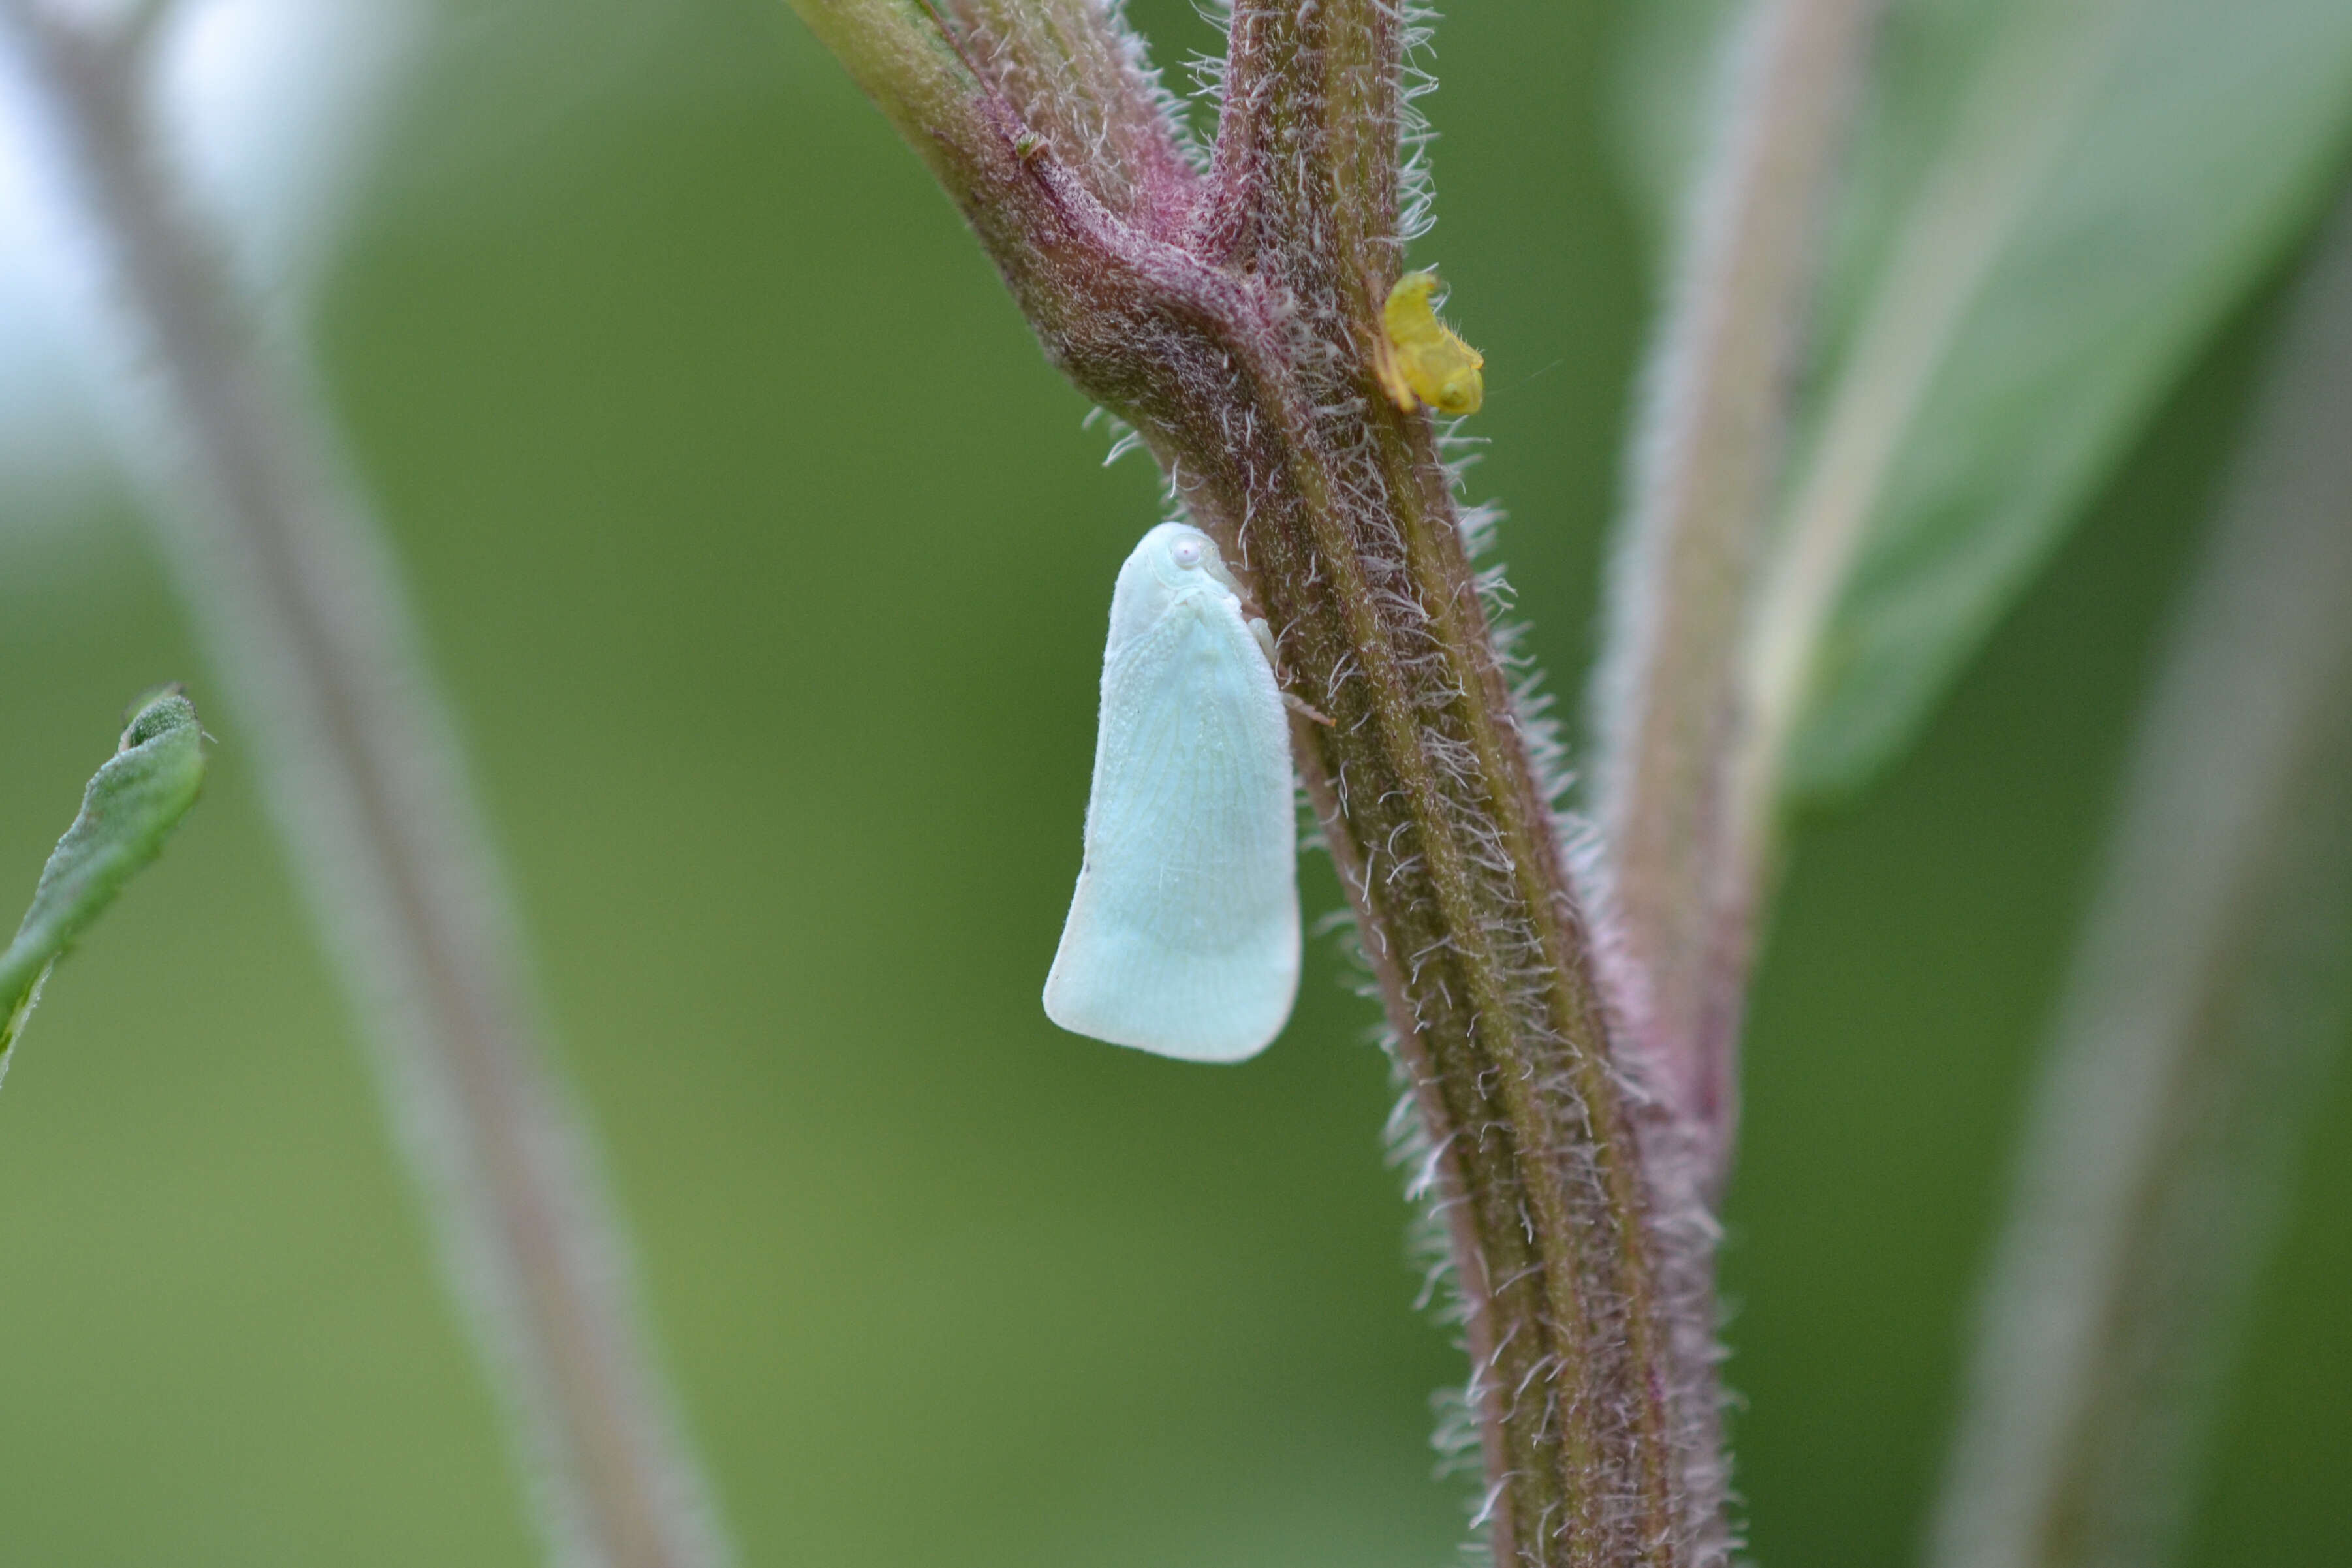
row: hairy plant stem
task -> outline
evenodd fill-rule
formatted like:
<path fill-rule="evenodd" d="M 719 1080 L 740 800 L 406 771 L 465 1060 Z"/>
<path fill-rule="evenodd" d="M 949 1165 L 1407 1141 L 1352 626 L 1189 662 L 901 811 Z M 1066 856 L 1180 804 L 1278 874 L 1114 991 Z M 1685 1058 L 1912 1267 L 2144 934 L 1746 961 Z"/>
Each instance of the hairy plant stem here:
<path fill-rule="evenodd" d="M 545 1055 L 495 866 L 466 784 L 458 744 L 431 680 L 390 559 L 289 357 L 271 352 L 214 247 L 186 211 L 147 121 L 146 72 L 135 39 L 69 22 L 35 0 L 0 0 L 0 26 L 15 36 L 115 310 L 123 412 L 134 424 L 127 447 L 155 503 L 148 509 L 187 606 L 259 754 L 268 801 L 318 920 L 362 1016 L 402 1146 L 412 1161 L 449 1276 L 502 1395 L 554 1562 L 596 1568 L 715 1568 L 729 1557 L 637 1320 L 618 1225 L 600 1184 L 584 1129 Z"/>
<path fill-rule="evenodd" d="M 1707 1225 L 1678 1163 L 1679 1139 L 1614 1041 L 1541 778 L 1495 644 L 1431 420 L 1389 403 L 1371 372 L 1382 300 L 1400 271 L 1407 19 L 1391 0 L 1234 5 L 1220 131 L 1205 174 L 1182 159 L 1136 43 L 1104 5 L 1074 0 L 1042 8 L 1052 27 L 1006 25 L 994 0 L 943 0 L 940 16 L 887 0 L 794 0 L 961 204 L 1056 365 L 1142 434 L 1193 521 L 1213 532 L 1276 631 L 1286 685 L 1331 721 L 1296 724 L 1296 753 L 1355 910 L 1422 1121 L 1463 1296 L 1489 1484 L 1484 1513 L 1498 1561 L 1552 1568 L 1647 1568 L 1721 1563 L 1727 1549 L 1712 1365 Z"/>
<path fill-rule="evenodd" d="M 1694 1130 L 1711 1185 L 1724 1177 L 1737 1117 L 1737 1049 L 1769 857 L 1754 815 L 1742 809 L 1733 772 L 1753 722 L 1741 675 L 1746 633 L 1779 479 L 1799 340 L 1818 281 L 1826 201 L 1880 0 L 1763 0 L 1746 19 L 1707 167 L 1686 220 L 1685 250 L 1650 364 L 1595 695 L 1599 737 L 1594 802 L 1609 900 L 1621 944 L 1609 954 L 1612 995 L 1657 1068 L 1662 1088 Z"/>
<path fill-rule="evenodd" d="M 2102 884 L 2077 953 L 2017 1179 L 2009 1226 L 1987 1292 L 1971 1384 L 1931 1543 L 1932 1568 L 2158 1568 L 2176 1548 L 2228 1342 L 2258 1268 L 2315 1071 L 2352 1023 L 2352 197 L 2347 197 L 2288 314 L 2241 462 L 2175 626 L 2137 738 Z"/>

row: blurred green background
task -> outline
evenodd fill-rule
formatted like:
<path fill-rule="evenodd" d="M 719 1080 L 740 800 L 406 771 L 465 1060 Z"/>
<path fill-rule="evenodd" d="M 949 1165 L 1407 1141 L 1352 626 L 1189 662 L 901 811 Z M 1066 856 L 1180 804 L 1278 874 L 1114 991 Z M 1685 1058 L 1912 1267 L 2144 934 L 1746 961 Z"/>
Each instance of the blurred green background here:
<path fill-rule="evenodd" d="M 1465 1485 L 1431 1480 L 1428 1398 L 1460 1360 L 1413 1304 L 1397 1177 L 1381 1160 L 1388 1076 L 1334 942 L 1314 948 L 1298 1016 L 1275 1050 L 1241 1069 L 1192 1068 L 1058 1034 L 1035 1000 L 1076 866 L 1103 619 L 1116 564 L 1159 510 L 1149 465 L 1105 455 L 944 199 L 778 4 L 695 0 L 656 21 L 601 1 L 462 7 L 438 37 L 322 306 L 320 348 L 361 465 L 398 540 L 512 865 L 546 996 L 635 1228 L 647 1296 L 747 1564 L 956 1563 L 962 1568 L 1427 1568 L 1460 1539 Z M 0 1562 L 83 1564 L 525 1564 L 533 1559 L 482 1385 L 439 1288 L 345 1018 L 259 816 L 239 722 L 198 663 L 134 521 L 121 500 L 79 505 L 0 543 L 0 888 L 28 890 L 133 691 L 184 675 L 220 739 L 210 793 L 167 857 L 58 976 L 0 1105 Z M 2061 968 L 2151 644 L 2235 426 L 2266 306 L 2256 300 L 2205 359 L 1895 779 L 1801 834 L 1759 984 L 1726 1266 L 1739 1477 L 1763 1563 L 1901 1563 L 1918 1533 L 2033 1044 Z M 1616 9 L 1566 3 L 1463 5 L 1439 35 L 1439 226 L 1413 259 L 1441 262 L 1490 375 L 1475 490 L 1509 507 L 1501 549 L 1562 700 L 1579 692 L 1651 268 L 1602 141 Z M 2335 1563 L 2351 1427 L 2352 1095 L 2320 1107 L 2283 1250 L 2266 1278 L 2192 1552 L 2198 1565 Z M 1183 0 L 1139 7 L 1169 59 L 1212 40 Z M 1339 901 L 1310 862 L 1310 914 Z"/>

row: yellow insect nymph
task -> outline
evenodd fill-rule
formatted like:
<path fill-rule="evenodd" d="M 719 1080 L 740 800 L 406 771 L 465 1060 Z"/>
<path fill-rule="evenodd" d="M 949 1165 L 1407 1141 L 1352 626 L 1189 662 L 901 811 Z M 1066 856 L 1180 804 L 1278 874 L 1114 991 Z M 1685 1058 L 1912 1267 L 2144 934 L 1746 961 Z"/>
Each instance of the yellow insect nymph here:
<path fill-rule="evenodd" d="M 1375 368 L 1384 388 L 1401 409 L 1410 414 L 1421 402 L 1447 416 L 1476 413 L 1483 401 L 1482 355 L 1445 326 L 1436 316 L 1431 300 L 1439 284 L 1434 272 L 1417 271 L 1404 274 L 1389 292 L 1383 310 L 1384 337 Z"/>

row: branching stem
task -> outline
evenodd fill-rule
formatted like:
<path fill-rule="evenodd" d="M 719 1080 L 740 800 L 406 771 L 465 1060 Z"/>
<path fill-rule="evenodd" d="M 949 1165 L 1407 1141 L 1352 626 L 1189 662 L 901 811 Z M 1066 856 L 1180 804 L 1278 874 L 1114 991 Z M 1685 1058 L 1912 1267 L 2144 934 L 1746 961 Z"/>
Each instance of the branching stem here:
<path fill-rule="evenodd" d="M 1354 907 L 1427 1139 L 1465 1300 L 1497 1561 L 1549 1568 L 1691 1568 L 1722 1562 L 1727 1546 L 1715 1413 L 1706 1222 L 1678 1162 L 1679 1141 L 1614 1039 L 1538 768 L 1498 657 L 1431 418 L 1391 404 L 1372 372 L 1381 302 L 1401 270 L 1404 56 L 1412 21 L 1392 0 L 1236 0 L 1218 137 L 1206 172 L 1128 151 L 1176 143 L 1131 130 L 1159 102 L 1136 43 L 1104 5 L 1068 0 L 1049 37 L 1003 20 L 995 0 L 942 0 L 943 37 L 928 13 L 880 0 L 795 0 L 958 200 L 1055 362 L 1086 392 L 1134 426 L 1172 479 L 1190 519 L 1216 536 L 1276 633 L 1292 691 L 1332 721 L 1295 726 L 1297 757 Z M 1125 106 L 1106 101 L 1115 77 L 1072 62 L 1123 61 Z"/>

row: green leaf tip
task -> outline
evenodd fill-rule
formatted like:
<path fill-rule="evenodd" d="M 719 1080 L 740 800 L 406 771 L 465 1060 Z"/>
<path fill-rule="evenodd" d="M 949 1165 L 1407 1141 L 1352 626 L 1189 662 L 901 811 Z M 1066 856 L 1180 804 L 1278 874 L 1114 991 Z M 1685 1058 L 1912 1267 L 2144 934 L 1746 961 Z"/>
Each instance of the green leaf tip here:
<path fill-rule="evenodd" d="M 193 705 L 175 685 L 152 691 L 135 703 L 114 753 L 89 782 L 79 813 L 45 865 L 31 904 L 14 939 L 0 955 L 0 1071 L 5 1071 L 10 1048 L 28 1018 L 51 966 L 97 918 L 133 874 L 153 860 L 199 794 L 205 766 L 203 732 Z"/>

